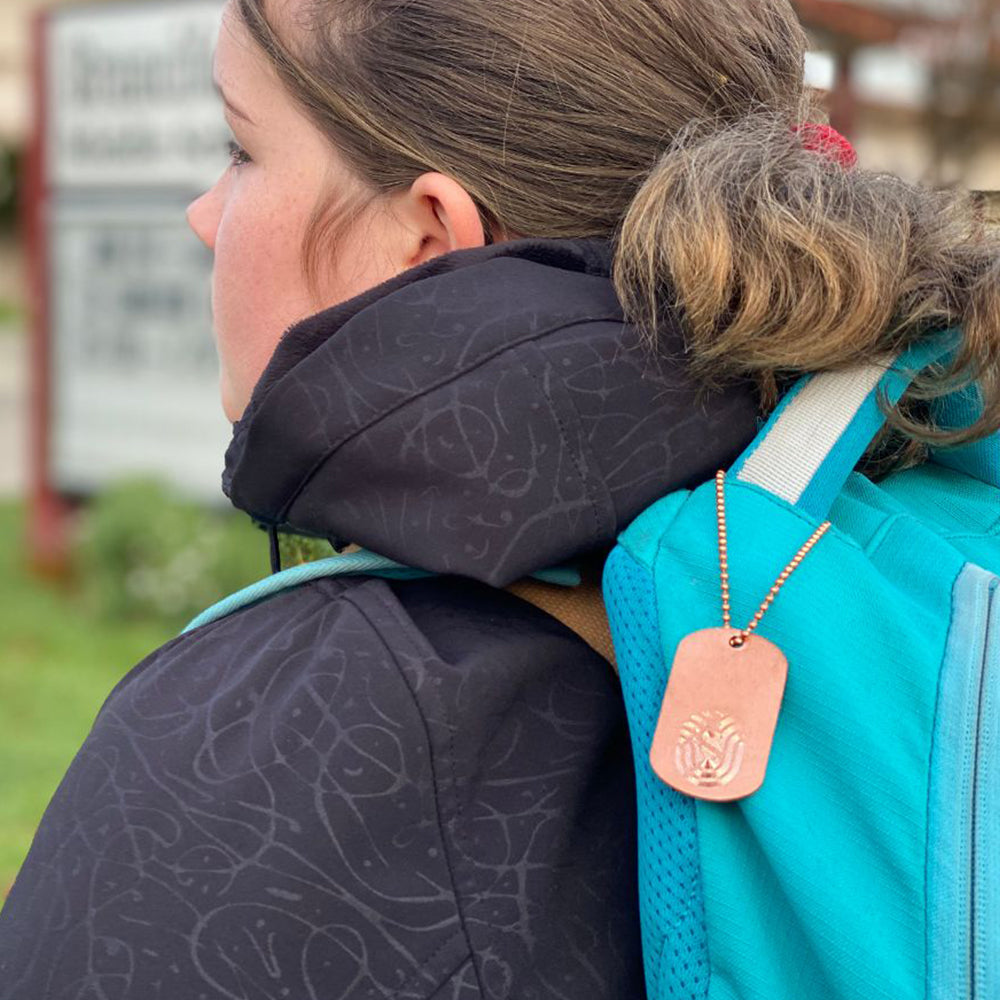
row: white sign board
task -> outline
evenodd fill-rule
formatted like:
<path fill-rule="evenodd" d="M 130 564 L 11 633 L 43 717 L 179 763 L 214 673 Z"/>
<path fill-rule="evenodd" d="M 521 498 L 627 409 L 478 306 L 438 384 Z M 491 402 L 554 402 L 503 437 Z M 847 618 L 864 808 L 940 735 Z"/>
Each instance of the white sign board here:
<path fill-rule="evenodd" d="M 212 82 L 212 61 L 223 5 L 221 0 L 184 0 L 173 3 L 113 3 L 56 10 L 49 24 L 47 61 L 49 182 L 53 186 L 152 187 L 157 185 L 202 188 L 211 184 L 224 166 L 228 133 Z"/>
<path fill-rule="evenodd" d="M 154 475 L 191 494 L 222 503 L 221 476 L 231 429 L 222 412 L 218 387 L 218 362 L 211 328 L 210 293 L 211 255 L 187 227 L 184 209 L 225 170 L 227 130 L 212 79 L 212 61 L 224 0 L 183 0 L 174 3 L 130 2 L 57 9 L 48 16 L 45 46 L 47 93 L 45 129 L 48 197 L 44 212 L 48 248 L 50 337 L 48 475 L 53 487 L 61 493 L 90 495 L 121 476 Z"/>
<path fill-rule="evenodd" d="M 210 325 L 209 282 L 210 254 L 185 226 L 182 205 L 132 206 L 112 204 L 57 208 L 53 217 L 52 268 L 52 322 L 56 334 L 52 348 L 53 433 L 50 448 L 51 476 L 62 493 L 88 494 L 120 476 L 153 474 L 194 495 L 221 501 L 221 472 L 231 430 L 219 403 L 217 357 Z"/>

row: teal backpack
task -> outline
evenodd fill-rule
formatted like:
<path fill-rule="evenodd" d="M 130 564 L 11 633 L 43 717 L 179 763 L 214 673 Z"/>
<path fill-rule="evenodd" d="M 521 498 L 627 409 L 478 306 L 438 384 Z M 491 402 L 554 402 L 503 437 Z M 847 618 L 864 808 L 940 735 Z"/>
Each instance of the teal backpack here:
<path fill-rule="evenodd" d="M 671 785 L 721 787 L 744 762 L 739 704 L 727 705 L 725 679 L 710 705 L 688 699 L 685 727 L 664 723 L 660 773 L 674 771 L 669 785 L 652 769 L 650 754 L 675 653 L 686 635 L 722 626 L 717 484 L 670 495 L 646 510 L 622 536 L 605 569 L 604 591 L 633 739 L 639 798 L 639 856 L 644 955 L 649 1000 L 999 1000 L 1000 991 L 1000 434 L 875 483 L 852 471 L 883 425 L 878 395 L 894 403 L 931 354 L 914 350 L 887 372 L 875 367 L 801 380 L 725 479 L 724 500 L 732 625 L 748 624 L 790 562 L 827 518 L 833 525 L 788 576 L 739 656 L 762 638 L 780 648 L 788 662 L 787 684 L 762 788 L 730 803 L 692 798 Z M 949 399 L 938 416 L 944 426 L 967 426 L 981 411 L 977 390 Z M 726 677 L 725 661 L 704 658 L 683 669 L 702 673 L 695 700 Z"/>
<path fill-rule="evenodd" d="M 903 356 L 889 372 L 873 367 L 801 380 L 724 480 L 732 624 L 748 623 L 804 543 L 827 518 L 833 525 L 785 581 L 746 647 L 764 639 L 782 649 L 788 664 L 787 682 L 763 786 L 734 803 L 697 800 L 665 783 L 650 766 L 650 753 L 675 653 L 685 636 L 722 625 L 717 485 L 671 494 L 646 510 L 624 533 L 606 565 L 604 591 L 629 718 L 637 771 L 643 947 L 650 1000 L 1000 1000 L 1000 435 L 935 456 L 934 461 L 875 484 L 852 471 L 883 425 L 879 396 L 896 403 L 917 371 L 943 352 L 940 345 Z M 351 574 L 409 577 L 427 575 L 366 552 L 308 564 L 270 577 L 199 615 L 189 630 L 317 577 Z M 944 427 L 970 423 L 980 412 L 975 390 L 949 399 L 937 416 Z M 665 737 L 687 751 L 667 758 L 704 764 L 713 749 L 689 729 Z M 731 709 L 723 771 L 739 771 L 740 721 Z M 553 570 L 536 576 L 568 587 L 580 582 L 572 571 Z"/>

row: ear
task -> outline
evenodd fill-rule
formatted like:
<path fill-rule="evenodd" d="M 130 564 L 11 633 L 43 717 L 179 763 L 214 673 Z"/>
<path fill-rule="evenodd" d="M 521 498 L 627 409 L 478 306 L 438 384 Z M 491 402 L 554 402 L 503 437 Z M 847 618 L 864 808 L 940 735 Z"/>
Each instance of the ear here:
<path fill-rule="evenodd" d="M 407 231 L 404 267 L 409 268 L 446 253 L 485 245 L 485 233 L 479 212 L 472 198 L 457 181 L 441 173 L 427 172 L 417 178 L 408 190 L 397 196 L 394 212 Z"/>

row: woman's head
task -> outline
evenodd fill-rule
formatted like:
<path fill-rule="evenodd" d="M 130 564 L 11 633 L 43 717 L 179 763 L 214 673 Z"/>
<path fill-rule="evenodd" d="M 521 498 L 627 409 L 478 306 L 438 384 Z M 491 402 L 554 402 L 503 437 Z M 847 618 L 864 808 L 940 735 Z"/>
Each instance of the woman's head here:
<path fill-rule="evenodd" d="M 805 38 L 788 0 L 401 0 L 295 0 L 283 6 L 275 0 L 232 0 L 233 6 L 298 103 L 357 174 L 377 192 L 403 189 L 426 170 L 453 176 L 472 196 L 487 223 L 536 237 L 613 236 L 643 179 L 680 130 L 697 121 L 723 126 L 760 111 L 781 114 L 791 127 L 802 109 Z"/>
<path fill-rule="evenodd" d="M 230 8 L 226 13 L 216 56 L 215 74 L 233 136 L 230 166 L 213 188 L 189 207 L 190 226 L 214 253 L 213 310 L 221 364 L 221 391 L 224 411 L 232 421 L 239 418 L 282 333 L 289 325 L 329 305 L 351 297 L 436 254 L 484 243 L 484 234 L 476 207 L 455 180 L 426 171 L 404 189 L 382 197 L 351 168 L 297 105 L 276 75 L 271 64 Z M 338 239 L 323 248 L 324 263 L 306 267 L 310 241 L 337 222 Z"/>
<path fill-rule="evenodd" d="M 777 374 L 834 367 L 882 355 L 930 325 L 969 318 L 969 349 L 958 362 L 972 372 L 1000 356 L 999 338 L 975 326 L 1000 313 L 996 292 L 986 294 L 997 251 L 976 241 L 966 209 L 892 179 L 842 167 L 803 148 L 792 127 L 812 115 L 802 75 L 806 39 L 788 0 L 231 0 L 218 63 L 224 89 L 229 64 L 249 62 L 283 111 L 272 139 L 294 193 L 294 211 L 246 209 L 248 235 L 262 244 L 255 257 L 232 265 L 236 283 L 252 287 L 234 308 L 242 314 L 266 286 L 274 321 L 243 380 L 242 403 L 287 323 L 434 255 L 511 234 L 535 237 L 605 237 L 616 241 L 615 283 L 628 315 L 652 336 L 663 307 L 678 308 L 686 322 L 695 370 L 708 377 L 754 374 L 770 390 Z M 234 206 L 275 197 L 275 185 L 236 165 L 210 198 Z M 225 371 L 228 340 L 234 356 L 243 351 L 244 332 L 224 315 L 223 279 L 216 278 L 217 326 Z M 267 260 L 268 244 L 281 246 L 281 283 L 255 280 L 249 264 Z M 227 225 L 222 220 L 216 246 L 219 255 Z M 292 155 L 292 137 L 309 134 Z"/>
<path fill-rule="evenodd" d="M 613 236 L 643 180 L 673 137 L 693 120 L 727 123 L 764 108 L 794 121 L 802 98 L 803 33 L 785 0 L 698 2 L 686 0 L 298 0 L 230 0 L 217 53 L 216 73 L 236 142 L 231 170 L 191 210 L 192 227 L 217 256 L 214 297 L 226 412 L 233 420 L 241 413 L 279 335 L 294 321 L 369 287 L 428 256 L 470 246 L 511 233 L 541 237 Z M 417 246 L 400 237 L 400 221 L 418 238 Z M 444 239 L 425 231 L 437 214 Z"/>

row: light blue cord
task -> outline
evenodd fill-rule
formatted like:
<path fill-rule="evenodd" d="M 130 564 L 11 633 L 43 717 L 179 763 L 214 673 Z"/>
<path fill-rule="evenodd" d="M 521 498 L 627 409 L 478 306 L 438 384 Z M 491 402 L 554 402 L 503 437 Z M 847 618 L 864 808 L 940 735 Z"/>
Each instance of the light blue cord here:
<path fill-rule="evenodd" d="M 227 617 L 239 610 L 282 592 L 320 578 L 330 578 L 345 575 L 365 575 L 391 579 L 417 579 L 439 575 L 406 566 L 374 553 L 363 550 L 349 555 L 338 556 L 303 564 L 265 578 L 227 597 L 200 614 L 188 624 L 181 634 L 185 634 L 203 626 Z M 566 587 L 575 587 L 581 584 L 580 573 L 574 569 L 566 567 L 543 570 L 531 575 L 540 581 Z"/>
<path fill-rule="evenodd" d="M 545 583 L 571 588 L 579 587 L 582 582 L 581 574 L 578 570 L 571 567 L 557 567 L 555 568 L 541 570 L 531 574 L 532 578 Z"/>

